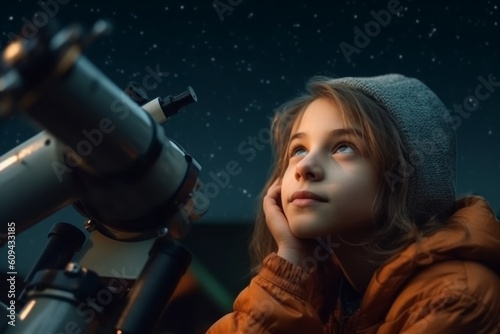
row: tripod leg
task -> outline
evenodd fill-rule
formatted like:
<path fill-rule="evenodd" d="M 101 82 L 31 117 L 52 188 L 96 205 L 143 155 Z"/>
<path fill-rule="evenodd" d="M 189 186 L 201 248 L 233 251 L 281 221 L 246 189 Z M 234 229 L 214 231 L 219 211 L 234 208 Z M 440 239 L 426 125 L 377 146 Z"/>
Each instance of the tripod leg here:
<path fill-rule="evenodd" d="M 117 333 L 130 334 L 149 333 L 154 326 L 171 297 L 180 279 L 187 269 L 191 261 L 191 255 L 183 246 L 171 239 L 163 238 L 158 238 L 155 242 L 149 254 L 149 258 L 141 273 L 135 282 L 129 294 L 123 311 L 116 325 Z"/>

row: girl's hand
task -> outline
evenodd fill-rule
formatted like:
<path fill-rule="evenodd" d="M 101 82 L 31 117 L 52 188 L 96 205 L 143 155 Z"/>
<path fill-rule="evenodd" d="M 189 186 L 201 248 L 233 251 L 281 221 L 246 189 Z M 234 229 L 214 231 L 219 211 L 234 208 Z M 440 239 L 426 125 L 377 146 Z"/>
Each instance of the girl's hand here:
<path fill-rule="evenodd" d="M 277 179 L 269 188 L 263 199 L 263 207 L 267 225 L 272 235 L 278 246 L 278 250 L 277 254 L 287 260 L 297 265 L 303 265 L 304 259 L 312 254 L 314 245 L 314 241 L 299 238 L 294 235 L 291 230 L 287 219 L 283 211 L 281 201 L 281 180 Z"/>

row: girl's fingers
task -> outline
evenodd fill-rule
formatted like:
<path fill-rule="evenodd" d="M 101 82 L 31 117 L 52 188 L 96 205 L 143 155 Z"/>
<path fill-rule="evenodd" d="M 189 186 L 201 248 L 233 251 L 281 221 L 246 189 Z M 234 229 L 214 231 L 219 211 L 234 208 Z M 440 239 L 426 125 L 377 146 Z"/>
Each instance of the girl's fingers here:
<path fill-rule="evenodd" d="M 264 203 L 263 203 L 265 212 L 266 211 L 272 209 L 277 209 L 273 207 L 275 206 L 281 210 L 281 208 L 279 204 L 280 202 L 281 190 L 281 186 L 278 182 L 280 180 L 276 180 L 269 188 L 265 197 L 264 198 Z"/>
<path fill-rule="evenodd" d="M 270 186 L 266 195 L 263 202 L 263 207 L 266 218 L 266 222 L 270 231 L 274 238 L 277 244 L 280 245 L 283 240 L 289 240 L 292 236 L 289 226 L 281 205 L 281 185 L 278 179 Z"/>

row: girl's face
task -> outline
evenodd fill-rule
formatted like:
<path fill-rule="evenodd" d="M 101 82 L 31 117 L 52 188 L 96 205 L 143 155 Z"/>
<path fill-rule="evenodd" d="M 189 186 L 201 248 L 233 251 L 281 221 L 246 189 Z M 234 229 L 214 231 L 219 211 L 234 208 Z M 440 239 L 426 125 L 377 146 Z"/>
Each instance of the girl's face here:
<path fill-rule="evenodd" d="M 314 238 L 332 233 L 349 233 L 355 230 L 361 232 L 352 235 L 363 235 L 373 224 L 371 209 L 376 193 L 375 171 L 367 157 L 364 142 L 353 131 L 360 131 L 360 127 L 354 126 L 354 129 L 346 129 L 343 124 L 341 111 L 332 103 L 325 99 L 317 99 L 310 104 L 294 125 L 291 134 L 291 140 L 288 150 L 288 165 L 282 180 L 281 199 L 284 212 L 294 235 L 304 238 Z"/>

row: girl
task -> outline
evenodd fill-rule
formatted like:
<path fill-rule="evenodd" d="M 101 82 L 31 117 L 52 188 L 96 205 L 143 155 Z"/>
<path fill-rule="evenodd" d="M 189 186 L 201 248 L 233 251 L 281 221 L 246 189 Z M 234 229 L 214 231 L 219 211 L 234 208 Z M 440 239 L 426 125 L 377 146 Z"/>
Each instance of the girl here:
<path fill-rule="evenodd" d="M 315 77 L 308 83 L 307 93 L 283 105 L 275 115 L 272 125 L 275 162 L 258 215 L 251 244 L 257 274 L 236 299 L 233 312 L 222 318 L 209 329 L 210 333 L 500 333 L 500 225 L 487 201 L 483 197 L 471 195 L 455 199 L 455 135 L 451 118 L 442 102 L 430 89 L 418 80 L 393 74 L 369 78 L 349 78 L 335 79 Z"/>

